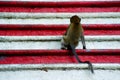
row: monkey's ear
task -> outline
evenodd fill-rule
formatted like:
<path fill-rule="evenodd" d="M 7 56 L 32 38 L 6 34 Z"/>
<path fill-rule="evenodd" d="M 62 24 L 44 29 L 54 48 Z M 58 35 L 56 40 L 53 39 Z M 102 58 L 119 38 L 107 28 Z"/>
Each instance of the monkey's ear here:
<path fill-rule="evenodd" d="M 74 17 L 71 17 L 70 20 L 71 24 L 73 21 L 73 19 L 72 18 Z"/>

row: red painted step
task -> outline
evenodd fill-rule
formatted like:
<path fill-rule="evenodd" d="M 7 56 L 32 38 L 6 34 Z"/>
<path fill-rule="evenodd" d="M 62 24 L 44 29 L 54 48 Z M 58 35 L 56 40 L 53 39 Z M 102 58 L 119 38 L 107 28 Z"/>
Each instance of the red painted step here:
<path fill-rule="evenodd" d="M 67 29 L 68 25 L 64 24 L 57 24 L 59 25 L 53 24 L 49 25 L 45 24 L 47 25 L 41 24 L 26 24 L 28 25 L 24 24 L 26 25 L 22 24 L 0 24 L 0 29 L 2 30 L 6 29 L 4 30 L 10 29 L 11 30 L 15 29 L 15 30 L 19 29 L 17 30 L 21 29 L 20 30 L 28 29 L 37 30 L 35 29 L 39 30 L 38 29 L 53 30 L 59 30 L 57 29 L 62 30 L 63 30 Z M 120 30 L 120 24 L 82 24 L 82 27 L 86 30 Z"/>
<path fill-rule="evenodd" d="M 74 1 L 70 2 L 72 1 L 62 2 L 64 1 L 58 2 L 48 2 L 50 1 L 46 2 L 42 2 L 28 1 L 0 1 L 0 6 L 6 6 L 10 7 L 8 6 L 13 7 L 11 6 L 18 7 L 22 7 L 20 6 L 25 7 L 72 7 L 70 6 L 75 7 L 109 7 L 113 6 L 111 7 L 115 6 L 113 7 L 119 6 L 120 7 L 119 3 L 120 5 L 120 1 Z"/>
<path fill-rule="evenodd" d="M 69 25 L 19 25 L 21 24 L 17 25 L 12 25 L 14 24 L 8 25 L 3 25 L 5 24 L 1 25 L 0 26 L 0 35 L 3 36 L 21 36 L 28 35 L 26 36 L 35 35 L 63 35 L 68 26 Z M 92 24 L 94 25 L 90 24 L 83 24 L 83 28 L 85 29 L 85 35 L 120 35 L 120 24 Z"/>
<path fill-rule="evenodd" d="M 43 64 L 49 63 L 47 64 L 54 63 L 77 63 L 77 62 L 74 56 L 61 56 L 57 55 L 59 56 L 1 56 L 0 59 L 0 64 L 38 64 L 45 63 Z M 82 58 L 80 59 L 84 61 L 88 60 L 92 62 L 93 63 L 120 63 L 120 57 L 118 54 L 117 56 L 113 55 L 110 56 L 106 55 L 108 56 L 104 55 L 98 56 L 99 55 L 94 56 L 90 56 L 84 55 L 86 56 L 79 56 L 79 58 Z"/>
<path fill-rule="evenodd" d="M 0 50 L 1 57 L 0 58 L 0 64 L 31 64 L 46 63 L 77 63 L 76 59 L 75 58 L 70 51 L 64 50 Z M 86 61 L 84 60 L 88 60 L 94 63 L 120 63 L 120 51 L 119 49 L 115 49 L 111 50 L 107 49 L 109 50 L 78 50 L 76 51 L 81 59 L 81 60 Z"/>
<path fill-rule="evenodd" d="M 58 55 L 58 53 L 60 57 L 60 55 L 63 56 L 68 55 L 68 53 L 71 53 L 72 55 L 71 51 L 65 50 L 0 50 L 0 55 L 7 55 L 11 56 L 9 55 L 13 56 L 11 55 L 15 56 L 14 55 L 18 56 L 23 55 L 29 55 L 27 56 L 31 55 L 35 56 L 33 55 L 45 55 L 43 56 L 47 55 L 45 56 L 50 55 L 52 56 L 53 55 Z M 77 55 L 95 55 L 93 56 L 98 55 L 120 55 L 120 49 L 90 49 L 84 50 L 80 49 L 82 50 L 77 50 L 75 51 L 79 54 Z"/>
<path fill-rule="evenodd" d="M 46 12 L 74 12 L 72 13 L 77 12 L 120 12 L 120 7 L 77 7 L 73 9 L 73 7 L 65 8 L 44 8 L 34 7 L 36 8 L 29 7 L 25 8 L 27 7 L 0 7 L 0 12 L 32 12 L 33 14 L 33 12 L 37 13 L 41 12 L 39 13 Z"/>
<path fill-rule="evenodd" d="M 46 12 L 120 12 L 120 1 L 102 2 L 58 2 L 29 2 L 5 1 L 0 1 L 0 12 L 35 12 L 39 13 Z M 28 64 L 53 63 L 77 63 L 76 59 L 75 58 L 69 51 L 63 50 L 0 50 L 0 64 Z M 9 35 L 12 36 L 23 35 L 21 36 L 28 35 L 26 36 L 33 35 L 62 35 L 67 27 L 67 25 L 44 25 L 0 25 L 0 34 L 1 36 L 5 36 Z M 80 58 L 84 61 L 88 60 L 94 63 L 120 63 L 120 50 L 118 49 L 115 49 L 111 50 L 77 50 L 77 52 Z M 120 35 L 120 25 L 113 24 L 107 25 L 98 25 L 94 24 L 96 25 L 83 25 L 83 26 L 85 30 L 85 35 Z M 74 10 L 73 8 L 74 6 Z"/>
<path fill-rule="evenodd" d="M 71 1 L 65 2 L 31 2 L 27 1 L 29 2 L 25 1 L 0 1 L 0 12 L 120 12 L 120 1 L 80 1 L 74 2 L 76 1 L 72 2 L 74 1 L 70 2 Z M 74 10 L 73 8 L 74 6 Z"/>

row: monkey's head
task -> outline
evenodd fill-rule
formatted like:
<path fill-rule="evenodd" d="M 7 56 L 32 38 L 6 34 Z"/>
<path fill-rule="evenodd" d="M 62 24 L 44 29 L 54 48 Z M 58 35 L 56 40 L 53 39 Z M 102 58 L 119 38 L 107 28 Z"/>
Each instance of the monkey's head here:
<path fill-rule="evenodd" d="M 79 24 L 81 20 L 81 18 L 80 18 L 76 15 L 75 15 L 70 18 L 70 22 L 75 24 Z"/>

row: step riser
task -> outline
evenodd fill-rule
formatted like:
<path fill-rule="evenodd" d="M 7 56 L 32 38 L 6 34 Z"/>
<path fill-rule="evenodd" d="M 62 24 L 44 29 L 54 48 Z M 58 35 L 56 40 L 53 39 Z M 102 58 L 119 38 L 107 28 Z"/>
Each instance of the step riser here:
<path fill-rule="evenodd" d="M 43 56 L 39 55 L 41 56 L 36 55 L 38 56 L 31 56 L 30 55 L 28 56 L 23 55 L 25 56 L 1 56 L 0 59 L 0 64 L 54 64 L 52 63 L 56 64 L 54 63 L 58 64 L 62 63 L 66 64 L 71 63 L 79 63 L 75 60 L 77 59 L 73 56 L 70 56 L 68 52 L 68 57 L 67 55 L 63 56 L 60 56 L 58 53 L 58 56 L 45 56 L 47 55 Z M 120 56 L 118 55 L 109 55 L 111 56 L 105 55 L 92 55 L 94 56 L 87 55 L 89 56 L 85 55 L 86 56 L 79 55 L 79 59 L 80 57 L 82 61 L 91 61 L 93 63 L 120 63 L 120 58 L 119 60 Z"/>
<path fill-rule="evenodd" d="M 57 31 L 53 30 L 0 30 L 0 36 L 54 36 L 52 35 L 57 36 L 59 36 L 64 34 L 65 33 L 65 29 L 64 31 L 62 30 L 55 30 Z M 112 35 L 110 36 L 115 35 L 120 35 L 120 30 L 107 30 L 109 31 L 103 30 L 85 30 L 84 34 L 87 35 L 92 35 L 90 36 L 95 35 L 101 35 L 99 36 L 104 35 Z"/>
<path fill-rule="evenodd" d="M 73 9 L 72 7 L 66 8 L 34 8 L 36 9 L 31 8 L 27 8 L 21 7 L 23 8 L 19 7 L 1 7 L 0 10 L 0 12 L 30 12 L 34 13 L 32 12 L 37 13 L 51 12 L 66 12 L 64 13 L 69 12 L 75 13 L 78 12 L 120 12 L 120 8 L 118 7 L 105 7 L 97 8 L 95 7 L 94 9 L 90 7 L 84 8 L 86 7 L 75 8 Z"/>
<path fill-rule="evenodd" d="M 63 24 L 60 25 L 59 23 L 58 25 L 54 24 L 49 25 L 45 24 L 45 25 L 40 24 L 32 25 L 27 25 L 29 24 L 26 25 L 22 24 L 24 25 L 20 24 L 16 25 L 18 24 L 0 24 L 0 30 L 66 30 L 68 26 L 69 25 Z M 86 30 L 120 30 L 120 24 L 82 24 L 82 27 Z"/>
<path fill-rule="evenodd" d="M 20 1 L 15 2 L 17 1 L 0 1 L 0 6 L 7 6 L 22 7 L 32 7 L 30 6 L 35 7 L 72 7 L 70 6 L 75 7 L 110 7 L 113 6 L 111 7 L 115 6 L 114 7 L 118 6 L 116 7 L 120 6 L 119 3 L 120 5 L 120 1 L 113 1 L 107 2 L 109 1 L 102 1 L 104 2 L 100 1 L 85 1 L 87 2 L 81 1 L 75 1 L 69 2 L 71 1 L 65 2 L 58 2 L 60 3 L 56 2 L 33 2 L 35 1 L 29 2 L 31 1 L 26 2 L 22 1 L 24 2 Z"/>
<path fill-rule="evenodd" d="M 0 50 L 1 55 L 0 53 L 0 55 L 5 56 L 25 56 L 23 55 L 28 56 L 38 56 L 36 55 L 41 56 L 58 56 L 59 53 L 59 56 L 68 56 L 68 54 L 69 52 L 72 56 L 72 53 L 70 51 L 66 50 L 41 50 L 37 49 L 39 50 Z M 108 56 L 106 55 L 110 56 L 113 55 L 113 54 L 117 56 L 118 55 L 119 57 L 120 51 L 119 49 L 101 49 L 103 50 L 99 49 L 89 49 L 85 50 L 81 49 L 76 49 L 76 53 L 79 55 L 84 55 L 82 56 L 87 55 L 93 56 L 94 54 L 94 56 L 99 55 L 99 56 L 104 55 Z"/>

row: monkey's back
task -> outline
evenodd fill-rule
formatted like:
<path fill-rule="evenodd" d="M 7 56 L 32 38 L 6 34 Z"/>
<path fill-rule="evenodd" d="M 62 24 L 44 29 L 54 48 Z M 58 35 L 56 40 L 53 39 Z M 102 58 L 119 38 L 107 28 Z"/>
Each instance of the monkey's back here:
<path fill-rule="evenodd" d="M 69 28 L 66 35 L 66 42 L 67 40 L 68 44 L 71 44 L 75 46 L 76 47 L 78 45 L 80 36 L 81 36 L 81 32 L 83 31 L 81 24 L 76 25 L 71 23 L 69 26 Z"/>

